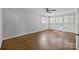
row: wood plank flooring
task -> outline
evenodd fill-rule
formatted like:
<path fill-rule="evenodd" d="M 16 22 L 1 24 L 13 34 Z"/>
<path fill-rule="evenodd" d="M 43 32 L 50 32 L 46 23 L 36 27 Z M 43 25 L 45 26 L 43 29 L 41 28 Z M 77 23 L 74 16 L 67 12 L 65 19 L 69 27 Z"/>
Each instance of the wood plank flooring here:
<path fill-rule="evenodd" d="M 42 31 L 33 33 L 26 35 L 25 35 L 18 37 L 13 38 L 4 40 L 1 48 L 3 50 L 75 50 L 76 48 L 76 42 L 75 33 L 67 32 L 60 31 L 54 30 L 50 30 L 49 29 Z"/>

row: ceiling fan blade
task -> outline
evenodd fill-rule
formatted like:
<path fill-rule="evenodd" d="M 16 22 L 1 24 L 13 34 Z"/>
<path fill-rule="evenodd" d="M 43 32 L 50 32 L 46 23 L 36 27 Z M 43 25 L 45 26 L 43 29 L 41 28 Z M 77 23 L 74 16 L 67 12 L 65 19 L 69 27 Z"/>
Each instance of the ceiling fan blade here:
<path fill-rule="evenodd" d="M 54 8 L 53 10 L 49 10 L 52 11 L 56 11 Z"/>

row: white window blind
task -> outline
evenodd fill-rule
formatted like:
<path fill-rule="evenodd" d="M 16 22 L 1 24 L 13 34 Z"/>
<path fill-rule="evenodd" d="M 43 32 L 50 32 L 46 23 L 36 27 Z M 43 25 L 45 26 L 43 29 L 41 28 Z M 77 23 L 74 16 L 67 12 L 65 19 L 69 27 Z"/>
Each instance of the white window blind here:
<path fill-rule="evenodd" d="M 56 23 L 63 23 L 63 17 L 56 17 Z"/>
<path fill-rule="evenodd" d="M 50 23 L 55 23 L 55 18 L 54 17 L 50 17 Z"/>
<path fill-rule="evenodd" d="M 49 21 L 50 20 L 50 23 L 73 23 L 73 15 L 69 15 L 67 16 L 62 16 L 54 17 L 50 17 L 50 19 L 48 17 L 44 16 L 41 17 L 41 23 L 48 23 Z"/>
<path fill-rule="evenodd" d="M 67 23 L 73 23 L 73 16 L 64 16 L 64 22 Z"/>
<path fill-rule="evenodd" d="M 41 23 L 48 23 L 48 17 L 44 16 L 42 16 L 41 19 Z"/>

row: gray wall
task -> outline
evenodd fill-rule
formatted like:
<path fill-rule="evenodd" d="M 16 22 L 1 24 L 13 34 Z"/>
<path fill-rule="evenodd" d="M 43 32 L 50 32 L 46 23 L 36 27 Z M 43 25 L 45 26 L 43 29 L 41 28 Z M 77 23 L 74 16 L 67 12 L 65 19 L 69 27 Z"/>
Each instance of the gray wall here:
<path fill-rule="evenodd" d="M 2 8 L 0 8 L 0 46 L 1 48 L 2 40 Z"/>
<path fill-rule="evenodd" d="M 42 30 L 47 29 L 47 24 L 41 24 L 40 21 L 40 15 L 37 15 L 33 13 L 28 11 L 27 9 L 22 9 L 18 8 L 14 9 L 16 8 L 11 9 L 13 8 L 9 9 L 3 9 L 3 36 L 4 40 L 6 38 L 8 38 L 20 35 L 24 35 L 29 33 L 36 32 Z"/>
<path fill-rule="evenodd" d="M 79 34 L 79 8 L 77 9 L 76 10 L 76 24 L 75 25 L 76 33 Z M 76 47 L 79 51 L 79 36 L 76 36 Z"/>

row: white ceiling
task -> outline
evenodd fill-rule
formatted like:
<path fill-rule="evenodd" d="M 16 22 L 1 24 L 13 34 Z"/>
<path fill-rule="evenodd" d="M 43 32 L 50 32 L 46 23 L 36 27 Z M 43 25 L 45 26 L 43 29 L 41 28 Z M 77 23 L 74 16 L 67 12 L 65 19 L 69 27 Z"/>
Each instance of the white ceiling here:
<path fill-rule="evenodd" d="M 46 12 L 45 8 L 26 8 L 24 9 L 34 13 L 42 15 L 48 15 L 46 16 L 53 15 L 53 16 L 56 15 L 66 13 L 74 12 L 75 10 L 75 8 L 53 8 L 57 10 L 55 11 L 50 14 Z"/>

